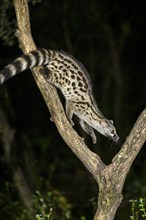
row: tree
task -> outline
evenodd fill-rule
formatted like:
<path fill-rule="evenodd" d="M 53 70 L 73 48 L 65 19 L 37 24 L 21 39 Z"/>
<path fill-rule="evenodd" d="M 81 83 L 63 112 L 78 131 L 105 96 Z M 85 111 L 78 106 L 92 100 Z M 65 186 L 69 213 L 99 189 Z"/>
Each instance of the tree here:
<path fill-rule="evenodd" d="M 52 86 L 47 84 L 43 77 L 39 75 L 38 67 L 33 70 L 33 75 L 41 92 L 50 112 L 54 122 L 59 132 L 67 144 L 73 152 L 82 162 L 91 173 L 95 179 L 99 187 L 98 204 L 98 208 L 95 215 L 94 220 L 110 219 L 108 220 L 114 219 L 116 211 L 122 200 L 122 191 L 125 179 L 128 172 L 131 166 L 133 161 L 144 143 L 146 139 L 146 109 L 142 112 L 139 118 L 133 128 L 130 134 L 121 148 L 121 149 L 113 159 L 111 164 L 107 166 L 103 163 L 98 155 L 94 153 L 87 147 L 83 141 L 73 129 L 67 120 L 64 111 L 57 94 L 56 89 Z M 22 51 L 25 53 L 30 51 L 36 49 L 36 47 L 32 38 L 31 34 L 29 16 L 27 1 L 25 0 L 14 0 L 14 4 L 16 13 L 18 26 L 17 35 Z"/>

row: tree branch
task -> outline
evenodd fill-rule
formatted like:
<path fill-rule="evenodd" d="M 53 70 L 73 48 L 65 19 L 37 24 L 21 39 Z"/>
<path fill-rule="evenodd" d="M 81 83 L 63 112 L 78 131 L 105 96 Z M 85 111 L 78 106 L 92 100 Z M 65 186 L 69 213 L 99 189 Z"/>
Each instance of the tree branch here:
<path fill-rule="evenodd" d="M 60 134 L 66 143 L 74 153 L 82 162 L 90 172 L 94 175 L 97 173 L 98 167 L 104 166 L 99 156 L 94 153 L 87 147 L 82 139 L 72 127 L 68 121 L 65 115 L 64 110 L 61 103 L 56 90 L 52 85 L 48 84 L 44 78 L 40 73 L 39 75 L 39 68 L 34 68 L 33 71 L 33 75 L 40 90 L 53 119 Z M 29 21 L 29 13 L 28 9 L 27 0 L 14 0 L 14 5 L 17 18 L 18 29 L 16 34 L 19 40 L 20 46 L 22 50 L 24 53 L 29 52 L 36 49 L 36 47 L 31 35 L 31 33 Z"/>
<path fill-rule="evenodd" d="M 121 148 L 121 149 L 113 159 L 111 164 L 105 167 L 100 173 L 96 179 L 98 183 L 99 187 L 98 204 L 98 208 L 96 214 L 94 218 L 96 220 L 110 220 L 114 219 L 115 214 L 118 207 L 122 201 L 123 197 L 122 195 L 123 185 L 125 181 L 125 179 L 134 160 L 144 143 L 146 139 L 146 109 L 144 109 L 144 110 L 139 117 L 136 122 L 134 126 L 127 139 Z"/>
<path fill-rule="evenodd" d="M 146 108 L 145 108 L 142 113 L 141 113 L 134 126 L 122 147 L 120 151 L 115 156 L 112 161 L 113 171 L 114 172 L 117 179 L 117 183 L 121 181 L 120 188 L 123 188 L 123 186 L 125 179 L 134 160 L 137 155 L 142 147 L 146 139 Z M 123 175 L 120 174 L 123 173 Z"/>

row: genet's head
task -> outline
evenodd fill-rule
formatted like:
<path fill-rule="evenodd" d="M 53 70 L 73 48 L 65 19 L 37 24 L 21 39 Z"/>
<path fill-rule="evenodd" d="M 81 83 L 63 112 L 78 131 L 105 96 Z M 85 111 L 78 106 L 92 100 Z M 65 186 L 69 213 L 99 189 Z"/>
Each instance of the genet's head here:
<path fill-rule="evenodd" d="M 111 120 L 109 120 L 105 118 L 106 119 L 103 119 L 101 120 L 99 125 L 98 126 L 97 125 L 95 129 L 103 135 L 111 139 L 115 142 L 118 142 L 119 138 L 119 137 L 116 132 L 116 130 L 113 124 L 113 121 Z"/>

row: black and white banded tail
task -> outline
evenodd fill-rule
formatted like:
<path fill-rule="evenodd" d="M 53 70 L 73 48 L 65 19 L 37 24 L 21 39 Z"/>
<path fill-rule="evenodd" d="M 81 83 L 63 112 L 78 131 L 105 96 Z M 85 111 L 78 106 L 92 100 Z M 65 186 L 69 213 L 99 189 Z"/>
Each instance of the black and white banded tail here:
<path fill-rule="evenodd" d="M 19 73 L 27 69 L 32 68 L 36 66 L 40 66 L 47 65 L 49 63 L 51 55 L 53 55 L 53 52 L 49 50 L 40 48 L 27 54 L 25 54 L 19 57 L 12 62 L 1 70 L 0 73 L 0 84 L 4 83 L 5 81 Z"/>
<path fill-rule="evenodd" d="M 65 98 L 66 102 L 66 114 L 69 121 L 73 125 L 74 123 L 72 119 L 73 115 L 76 115 L 80 120 L 80 124 L 84 131 L 92 137 L 93 143 L 96 143 L 96 136 L 93 129 L 97 130 L 99 132 L 105 136 L 108 137 L 117 142 L 119 139 L 112 121 L 105 118 L 104 116 L 98 108 L 92 92 L 92 84 L 89 76 L 87 71 L 81 63 L 67 53 L 46 49 L 40 49 L 36 50 L 17 58 L 11 63 L 4 68 L 0 73 L 0 84 L 19 73 L 27 69 L 32 68 L 38 66 L 45 66 L 43 73 L 45 78 L 47 82 L 52 84 L 60 89 Z"/>

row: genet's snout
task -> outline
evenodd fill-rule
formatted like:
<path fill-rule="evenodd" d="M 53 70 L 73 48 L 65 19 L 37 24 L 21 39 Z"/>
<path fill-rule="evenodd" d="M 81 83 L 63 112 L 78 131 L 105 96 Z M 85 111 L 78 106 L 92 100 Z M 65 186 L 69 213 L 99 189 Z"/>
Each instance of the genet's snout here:
<path fill-rule="evenodd" d="M 114 134 L 113 138 L 112 138 L 114 142 L 118 142 L 119 140 L 119 136 L 116 134 Z"/>

